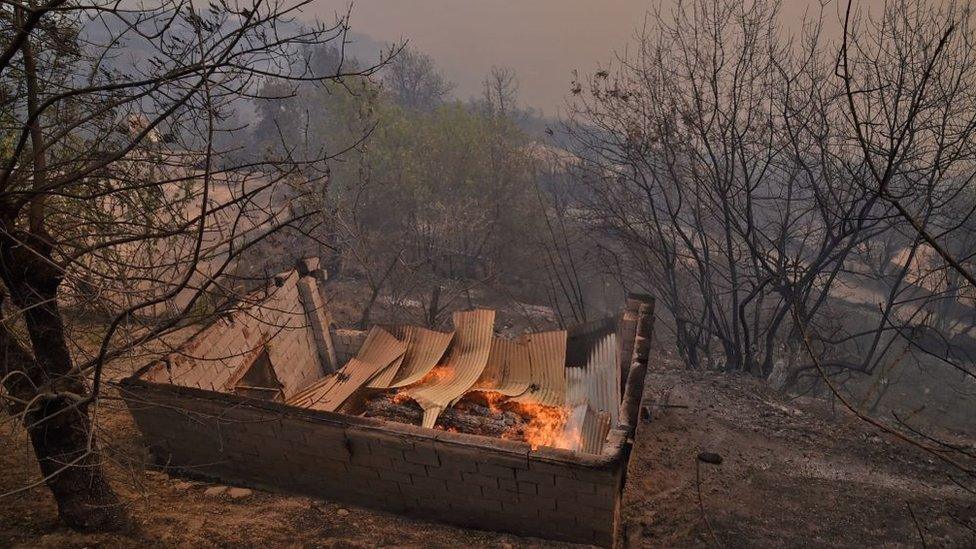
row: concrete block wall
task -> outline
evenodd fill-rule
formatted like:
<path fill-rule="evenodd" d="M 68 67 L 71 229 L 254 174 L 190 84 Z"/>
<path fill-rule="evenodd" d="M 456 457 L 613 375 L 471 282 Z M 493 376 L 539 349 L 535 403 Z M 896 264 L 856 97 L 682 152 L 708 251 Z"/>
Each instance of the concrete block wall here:
<path fill-rule="evenodd" d="M 333 499 L 466 526 L 607 546 L 612 544 L 619 507 L 624 463 L 621 437 L 600 457 L 553 449 L 533 450 L 525 443 L 427 429 L 385 421 L 303 409 L 190 388 L 130 380 L 121 385 L 122 393 L 158 464 L 191 476 L 218 479 L 222 482 Z"/>
<path fill-rule="evenodd" d="M 348 360 L 356 355 L 366 338 L 367 331 L 351 329 L 335 329 L 332 334 L 337 360 L 340 367 L 345 364 Z"/>
<path fill-rule="evenodd" d="M 627 358 L 620 423 L 612 430 L 600 456 L 550 448 L 534 450 L 524 443 L 429 429 L 375 419 L 305 409 L 208 390 L 192 384 L 173 383 L 158 374 L 158 365 L 147 367 L 119 384 L 120 391 L 159 465 L 187 475 L 215 479 L 222 482 L 338 500 L 481 529 L 498 530 L 553 539 L 611 546 L 616 538 L 621 496 L 644 382 L 653 309 L 651 300 L 631 299 L 619 325 L 623 356 Z M 365 332 L 339 329 L 332 334 L 338 362 L 343 363 L 360 348 Z M 314 337 L 309 333 L 303 346 L 314 357 Z"/>

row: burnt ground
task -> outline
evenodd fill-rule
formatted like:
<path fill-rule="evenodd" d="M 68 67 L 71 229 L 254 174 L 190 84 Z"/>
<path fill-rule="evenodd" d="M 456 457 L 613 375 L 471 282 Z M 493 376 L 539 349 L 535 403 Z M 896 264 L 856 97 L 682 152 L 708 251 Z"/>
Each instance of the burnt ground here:
<path fill-rule="evenodd" d="M 792 401 L 747 378 L 662 369 L 651 372 L 647 395 L 652 420 L 641 425 L 625 493 L 623 538 L 626 547 L 719 546 L 921 546 L 923 537 L 928 546 L 976 546 L 976 536 L 956 521 L 976 522 L 976 498 L 950 482 L 946 469 L 925 454 L 886 437 L 857 419 L 810 399 Z M 146 451 L 128 414 L 118 400 L 108 398 L 98 411 L 111 479 L 129 506 L 137 527 L 129 534 L 81 535 L 58 525 L 53 500 L 42 486 L 0 499 L 0 546 L 79 547 L 231 546 L 420 547 L 560 547 L 566 544 L 452 527 L 330 502 L 258 492 L 239 499 L 204 494 L 209 486 L 145 470 Z M 9 421 L 0 422 L 0 493 L 23 486 L 38 474 L 20 429 Z M 722 465 L 701 464 L 701 505 L 696 484 L 696 456 L 704 450 L 722 455 Z"/>
<path fill-rule="evenodd" d="M 641 426 L 624 498 L 625 547 L 661 546 L 786 547 L 889 546 L 976 547 L 976 496 L 960 488 L 950 477 L 951 471 L 929 454 L 883 433 L 839 407 L 834 410 L 820 399 L 786 399 L 753 379 L 666 369 L 651 372 L 645 399 L 651 420 Z M 724 459 L 719 466 L 699 463 L 697 457 L 700 452 L 719 453 Z"/>

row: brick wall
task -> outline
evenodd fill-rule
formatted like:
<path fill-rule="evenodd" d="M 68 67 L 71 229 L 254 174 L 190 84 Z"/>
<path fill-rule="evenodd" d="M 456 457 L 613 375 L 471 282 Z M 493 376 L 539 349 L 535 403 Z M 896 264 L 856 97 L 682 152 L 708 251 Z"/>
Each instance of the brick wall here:
<path fill-rule="evenodd" d="M 337 358 L 337 362 L 341 365 L 345 364 L 349 359 L 355 356 L 365 340 L 368 331 L 349 329 L 335 329 L 332 334 L 334 344 Z"/>
<path fill-rule="evenodd" d="M 119 389 L 159 465 L 187 475 L 216 479 L 222 482 L 338 500 L 481 529 L 499 530 L 553 539 L 612 546 L 616 537 L 621 493 L 630 452 L 630 439 L 637 422 L 653 310 L 648 301 L 631 299 L 620 326 L 628 364 L 620 424 L 612 430 L 601 456 L 548 448 L 533 450 L 524 443 L 429 429 L 380 420 L 312 410 L 169 383 L 144 374 L 153 372 L 151 367 L 120 383 Z M 357 351 L 365 333 L 353 330 L 334 330 L 333 343 L 340 364 Z"/>
<path fill-rule="evenodd" d="M 130 379 L 120 385 L 122 394 L 159 465 L 191 476 L 218 479 L 222 482 L 338 500 L 481 529 L 501 530 L 525 535 L 610 546 L 618 512 L 623 470 L 622 435 L 598 457 L 545 448 L 534 451 L 523 443 L 428 429 L 385 421 L 303 409 L 214 392 Z"/>

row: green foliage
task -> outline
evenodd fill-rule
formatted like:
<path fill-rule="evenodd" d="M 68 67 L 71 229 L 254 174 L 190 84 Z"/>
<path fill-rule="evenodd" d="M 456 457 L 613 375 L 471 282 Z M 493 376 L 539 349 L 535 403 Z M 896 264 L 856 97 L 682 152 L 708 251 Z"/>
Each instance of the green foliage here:
<path fill-rule="evenodd" d="M 325 222 L 341 233 L 344 246 L 362 246 L 361 255 L 386 256 L 401 254 L 406 263 L 429 266 L 450 256 L 485 262 L 491 265 L 520 264 L 518 254 L 530 255 L 525 245 L 542 224 L 535 184 L 535 161 L 529 152 L 529 139 L 510 117 L 494 115 L 469 103 L 447 102 L 422 110 L 399 106 L 393 94 L 363 77 L 302 91 L 295 97 L 266 107 L 261 124 L 267 145 L 294 153 L 320 146 L 333 155 L 331 184 L 325 197 L 330 218 Z M 390 262 L 380 260 L 377 269 Z"/>

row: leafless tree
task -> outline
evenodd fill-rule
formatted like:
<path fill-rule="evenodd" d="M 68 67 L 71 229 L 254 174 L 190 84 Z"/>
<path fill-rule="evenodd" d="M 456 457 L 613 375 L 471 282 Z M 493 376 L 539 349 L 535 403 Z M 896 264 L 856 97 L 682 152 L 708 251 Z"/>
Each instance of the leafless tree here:
<path fill-rule="evenodd" d="M 124 527 L 127 517 L 103 472 L 95 430 L 98 398 L 104 384 L 106 362 L 172 332 L 209 303 L 233 302 L 243 281 L 232 278 L 238 260 L 264 238 L 286 230 L 307 231 L 312 212 L 295 207 L 306 193 L 320 192 L 329 179 L 326 161 L 334 151 L 319 150 L 298 160 L 291 153 L 230 162 L 244 128 L 231 122 L 238 101 L 254 97 L 265 79 L 297 84 L 352 77 L 340 61 L 328 74 L 315 71 L 306 54 L 310 45 L 334 42 L 342 46 L 348 26 L 346 17 L 329 26 L 303 24 L 298 20 L 310 1 L 220 0 L 202 5 L 182 0 L 166 0 L 147 7 L 97 0 L 12 0 L 0 8 L 0 119 L 2 150 L 0 161 L 0 295 L 2 302 L 0 370 L 8 412 L 23 421 L 42 471 L 36 484 L 46 483 L 54 495 L 62 521 L 73 528 L 96 530 Z M 75 338 L 74 312 L 102 314 L 108 323 L 93 349 Z"/>
<path fill-rule="evenodd" d="M 829 112 L 836 95 L 822 84 L 832 67 L 818 57 L 820 26 L 815 20 L 796 43 L 781 38 L 776 2 L 741 3 L 703 0 L 680 4 L 669 18 L 658 13 L 651 28 L 644 29 L 635 56 L 621 59 L 615 72 L 601 71 L 578 89 L 576 119 L 567 127 L 581 150 L 581 176 L 591 184 L 591 223 L 606 232 L 610 265 L 631 284 L 657 294 L 670 313 L 680 355 L 691 367 L 713 366 L 770 375 L 777 359 L 798 345 L 789 312 L 799 307 L 803 322 L 829 329 L 825 315 L 832 287 L 852 250 L 873 235 L 878 223 L 878 200 L 849 182 L 849 175 L 859 176 L 857 168 L 836 157 L 830 138 L 837 121 Z"/>
<path fill-rule="evenodd" d="M 455 84 L 445 79 L 437 69 L 429 55 L 411 48 L 405 48 L 385 67 L 382 80 L 385 86 L 393 95 L 397 103 L 408 108 L 417 109 L 429 109 L 445 101 L 451 92 L 455 88 Z"/>
<path fill-rule="evenodd" d="M 499 117 L 511 116 L 517 108 L 519 85 L 518 79 L 514 69 L 507 67 L 493 67 L 483 82 L 483 103 L 488 112 Z"/>

